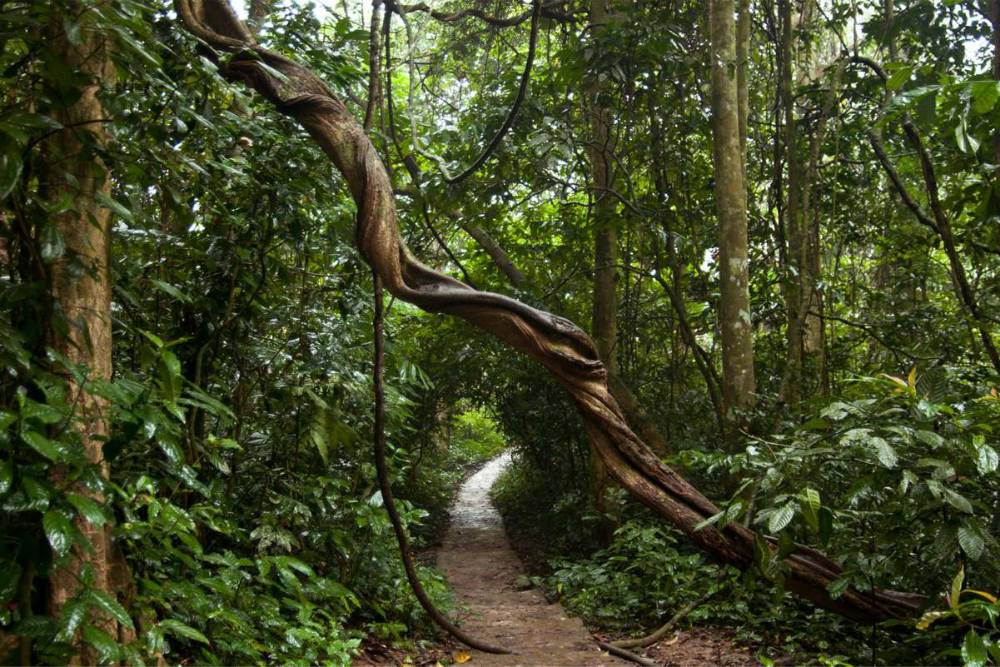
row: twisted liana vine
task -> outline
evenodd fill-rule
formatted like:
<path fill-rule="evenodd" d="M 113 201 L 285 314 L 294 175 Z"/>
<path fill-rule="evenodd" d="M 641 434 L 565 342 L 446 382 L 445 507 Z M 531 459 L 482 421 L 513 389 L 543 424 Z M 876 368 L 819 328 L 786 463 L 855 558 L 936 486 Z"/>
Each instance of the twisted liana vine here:
<path fill-rule="evenodd" d="M 458 316 L 540 363 L 568 391 L 594 448 L 615 480 L 634 497 L 677 527 L 715 560 L 745 569 L 776 554 L 776 540 L 734 523 L 719 525 L 707 521 L 720 513 L 717 506 L 657 457 L 632 430 L 608 388 L 607 373 L 590 338 L 572 322 L 500 294 L 479 291 L 416 260 L 400 238 L 392 182 L 363 127 L 322 80 L 294 60 L 259 46 L 225 0 L 175 0 L 179 15 L 191 32 L 213 47 L 233 54 L 219 72 L 256 90 L 279 111 L 296 119 L 332 161 L 347 183 L 357 207 L 356 243 L 360 252 L 392 295 L 428 311 Z M 827 587 L 845 576 L 842 568 L 818 551 L 796 544 L 781 560 L 783 585 L 815 603 L 853 619 L 866 622 L 915 616 L 926 599 L 920 595 L 876 589 L 862 590 L 851 584 L 835 599 Z"/>

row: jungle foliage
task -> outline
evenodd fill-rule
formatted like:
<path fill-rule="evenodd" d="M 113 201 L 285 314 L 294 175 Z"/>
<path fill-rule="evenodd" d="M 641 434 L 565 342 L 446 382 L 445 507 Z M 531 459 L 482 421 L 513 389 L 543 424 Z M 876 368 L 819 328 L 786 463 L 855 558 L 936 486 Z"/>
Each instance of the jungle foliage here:
<path fill-rule="evenodd" d="M 396 188 L 402 234 L 416 256 L 467 281 L 585 324 L 612 313 L 605 361 L 643 410 L 643 423 L 666 445 L 655 453 L 706 492 L 721 509 L 703 528 L 740 524 L 774 536 L 746 572 L 710 562 L 686 538 L 601 475 L 571 401 L 536 365 L 458 321 L 387 301 L 387 442 L 403 517 L 422 549 L 437 544 L 458 482 L 477 464 L 510 447 L 515 461 L 495 491 L 508 526 L 538 565 L 531 581 L 603 631 L 627 636 L 658 625 L 675 610 L 709 595 L 684 621 L 729 627 L 765 661 L 790 655 L 828 662 L 1000 664 L 1000 496 L 1000 371 L 989 350 L 1000 343 L 1000 6 L 995 0 L 756 0 L 734 4 L 747 23 L 745 59 L 722 68 L 744 74 L 743 169 L 749 312 L 737 314 L 751 338 L 755 386 L 734 399 L 723 346 L 722 265 L 719 224 L 711 17 L 701 1 L 543 2 L 526 92 L 509 131 L 480 170 L 459 184 L 447 178 L 473 162 L 509 116 L 529 50 L 532 5 L 484 0 L 433 3 L 439 14 L 382 2 L 308 3 L 254 0 L 248 7 L 250 26 L 267 47 L 309 66 L 362 118 L 374 91 L 371 136 Z M 409 645 L 436 636 L 407 586 L 372 464 L 371 277 L 354 244 L 356 211 L 350 193 L 308 134 L 224 73 L 227 58 L 184 30 L 170 4 L 122 0 L 13 0 L 0 6 L 0 662 L 62 664 L 78 653 L 94 663 L 349 664 L 366 637 Z M 820 549 L 845 570 L 828 592 L 885 588 L 926 595 L 919 615 L 873 627 L 854 624 L 787 594 L 785 557 L 797 542 Z M 101 278 L 72 230 L 93 227 L 106 236 L 110 375 L 81 364 L 93 341 L 65 345 L 81 322 L 58 291 L 59 276 Z M 432 566 L 419 568 L 434 601 L 448 609 L 452 593 Z M 94 89 L 103 116 L 75 124 L 65 119 Z M 86 170 L 62 174 L 59 139 L 67 136 Z M 94 44 L 105 65 L 97 72 L 72 58 Z M 62 598 L 58 571 L 76 562 L 75 582 Z M 612 280 L 612 299 L 596 297 L 595 274 Z M 102 548 L 82 528 L 105 534 L 105 572 L 95 565 Z M 447 13 L 473 7 L 507 25 Z M 103 184 L 84 202 L 87 178 Z"/>

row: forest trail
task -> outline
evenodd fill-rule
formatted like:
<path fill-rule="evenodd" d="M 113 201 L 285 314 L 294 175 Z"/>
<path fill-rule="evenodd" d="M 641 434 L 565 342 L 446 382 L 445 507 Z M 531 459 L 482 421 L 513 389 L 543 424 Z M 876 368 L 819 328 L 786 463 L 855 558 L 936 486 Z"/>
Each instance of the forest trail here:
<path fill-rule="evenodd" d="M 452 512 L 452 523 L 437 560 L 455 592 L 461 611 L 462 627 L 478 638 L 517 652 L 512 655 L 494 655 L 473 651 L 470 664 L 496 666 L 575 666 L 582 667 L 629 664 L 602 652 L 579 619 L 571 617 L 561 605 L 548 603 L 538 590 L 518 590 L 516 580 L 523 571 L 523 565 L 509 543 L 499 514 L 492 504 L 489 495 L 490 488 L 510 461 L 509 453 L 492 460 L 463 484 Z"/>

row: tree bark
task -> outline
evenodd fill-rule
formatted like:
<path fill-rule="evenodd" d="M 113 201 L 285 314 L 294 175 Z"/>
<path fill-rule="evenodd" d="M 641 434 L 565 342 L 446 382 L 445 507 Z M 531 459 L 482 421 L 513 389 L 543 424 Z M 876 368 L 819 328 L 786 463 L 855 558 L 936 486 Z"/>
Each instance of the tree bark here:
<path fill-rule="evenodd" d="M 752 329 L 750 310 L 746 194 L 741 133 L 741 119 L 736 70 L 737 59 L 734 18 L 735 4 L 733 0 L 711 0 L 711 52 L 712 62 L 711 95 L 716 204 L 720 231 L 720 301 L 719 316 L 722 335 L 723 397 L 727 419 L 738 422 L 737 413 L 753 406 L 755 397 L 755 378 L 753 362 Z"/>
<path fill-rule="evenodd" d="M 738 0 L 737 6 L 736 43 L 736 57 L 737 91 L 739 114 L 739 129 L 741 157 L 743 164 L 743 170 L 744 186 L 748 184 L 746 167 L 749 108 L 749 98 L 748 81 L 750 34 L 751 21 L 749 0 Z"/>
<path fill-rule="evenodd" d="M 538 362 L 564 386 L 579 412 L 589 438 L 615 480 L 646 505 L 679 528 L 716 560 L 744 568 L 752 567 L 755 538 L 773 546 L 775 539 L 759 536 L 741 525 L 695 527 L 719 512 L 718 507 L 657 458 L 629 428 L 618 405 L 608 390 L 606 370 L 591 339 L 572 322 L 499 294 L 476 290 L 419 262 L 400 239 L 391 180 L 362 126 L 353 118 L 342 101 L 314 74 L 289 58 L 257 46 L 225 0 L 204 0 L 223 12 L 206 12 L 184 0 L 175 0 L 179 16 L 194 35 L 235 54 L 219 71 L 256 89 L 280 111 L 296 119 L 333 162 L 346 181 L 358 208 L 356 238 L 360 253 L 378 273 L 390 293 L 429 312 L 444 313 L 460 317 Z M 787 566 L 786 586 L 818 604 L 863 622 L 914 616 L 925 599 L 920 595 L 849 587 L 836 599 L 831 599 L 826 586 L 842 577 L 844 570 L 817 551 L 798 545 L 784 561 Z"/>
<path fill-rule="evenodd" d="M 53 215 L 50 222 L 62 237 L 66 251 L 49 266 L 48 276 L 53 318 L 51 346 L 72 363 L 86 367 L 90 381 L 106 381 L 111 378 L 112 362 L 111 283 L 109 269 L 109 210 L 99 203 L 98 196 L 110 193 L 110 175 L 99 154 L 108 139 L 104 125 L 105 113 L 98 95 L 102 85 L 112 81 L 113 69 L 106 50 L 105 35 L 92 26 L 93 18 L 82 3 L 73 3 L 74 19 L 82 22 L 78 44 L 70 43 L 61 24 L 51 26 L 51 46 L 58 50 L 66 67 L 87 77 L 76 102 L 52 109 L 52 117 L 65 127 L 45 142 L 45 195 L 57 210 L 66 198 L 74 203 L 69 210 Z M 50 575 L 49 613 L 58 616 L 65 604 L 79 592 L 81 574 L 89 569 L 93 588 L 110 593 L 111 550 L 108 529 L 76 516 L 75 524 L 93 547 L 92 553 L 76 545 L 66 559 L 58 560 Z M 109 431 L 107 402 L 69 377 L 67 402 L 75 406 L 76 418 L 73 425 L 78 432 L 87 458 L 106 478 L 109 470 L 101 452 Z M 104 502 L 100 494 L 73 482 L 74 491 Z M 68 471 L 59 466 L 53 474 L 58 486 L 67 482 Z M 114 635 L 118 626 L 109 618 L 103 626 Z M 84 653 L 84 660 L 97 659 Z"/>
<path fill-rule="evenodd" d="M 782 68 L 779 81 L 779 93 L 784 115 L 784 151 L 786 162 L 787 180 L 785 213 L 786 265 L 784 269 L 784 287 L 787 325 L 786 338 L 786 364 L 780 394 L 781 401 L 790 406 L 798 405 L 801 395 L 802 369 L 803 358 L 802 279 L 805 264 L 802 213 L 802 174 L 793 88 L 794 62 L 792 0 L 778 0 L 781 20 Z"/>
<path fill-rule="evenodd" d="M 587 147 L 591 168 L 594 203 L 593 208 L 594 264 L 591 332 L 598 354 L 610 377 L 618 377 L 617 351 L 617 265 L 618 261 L 617 232 L 615 224 L 615 200 L 610 194 L 613 182 L 609 149 L 610 133 L 610 113 L 601 98 L 605 88 L 596 75 L 588 92 L 587 105 L 591 135 Z M 604 498 L 609 479 L 605 464 L 596 451 L 592 454 L 591 480 L 595 506 L 599 512 L 606 513 Z M 591 0 L 590 21 L 595 42 L 600 40 L 607 21 L 607 0 Z M 605 527 L 608 538 L 611 532 L 610 525 Z"/>

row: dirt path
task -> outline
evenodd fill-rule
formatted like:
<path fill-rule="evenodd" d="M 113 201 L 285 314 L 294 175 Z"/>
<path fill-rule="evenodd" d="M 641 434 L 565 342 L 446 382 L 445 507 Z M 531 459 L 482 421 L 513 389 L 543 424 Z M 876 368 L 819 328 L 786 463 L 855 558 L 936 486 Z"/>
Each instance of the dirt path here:
<path fill-rule="evenodd" d="M 472 651 L 472 666 L 566 666 L 583 667 L 631 664 L 602 653 L 580 620 L 570 617 L 560 605 L 550 604 L 535 590 L 517 590 L 515 583 L 524 568 L 507 540 L 498 512 L 490 503 L 489 490 L 510 459 L 505 454 L 490 462 L 464 484 L 459 493 L 453 510 L 451 526 L 436 562 L 446 575 L 462 608 L 459 616 L 465 629 L 481 639 L 515 650 L 516 655 L 493 655 Z"/>

